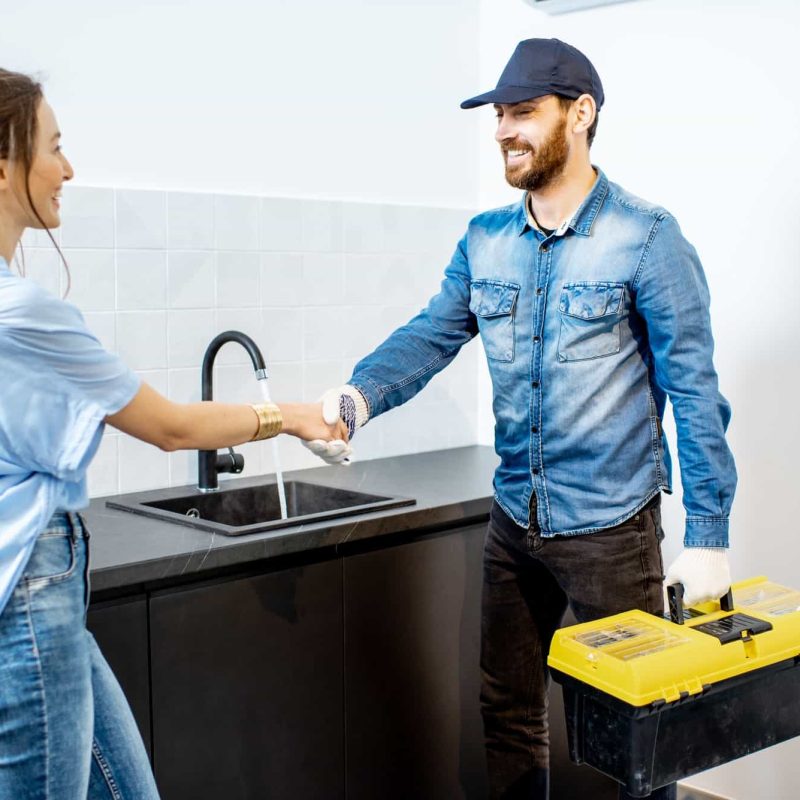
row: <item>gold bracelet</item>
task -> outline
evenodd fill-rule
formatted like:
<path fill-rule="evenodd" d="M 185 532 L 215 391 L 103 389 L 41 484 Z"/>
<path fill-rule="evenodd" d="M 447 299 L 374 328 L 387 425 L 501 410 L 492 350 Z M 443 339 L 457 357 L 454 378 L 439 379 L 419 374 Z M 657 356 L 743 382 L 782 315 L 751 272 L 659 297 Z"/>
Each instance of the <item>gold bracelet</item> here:
<path fill-rule="evenodd" d="M 269 403 L 270 404 L 256 404 L 251 406 L 258 416 L 259 426 L 251 441 L 256 441 L 274 437 L 278 435 L 282 429 L 283 423 L 281 411 L 277 405 Z"/>

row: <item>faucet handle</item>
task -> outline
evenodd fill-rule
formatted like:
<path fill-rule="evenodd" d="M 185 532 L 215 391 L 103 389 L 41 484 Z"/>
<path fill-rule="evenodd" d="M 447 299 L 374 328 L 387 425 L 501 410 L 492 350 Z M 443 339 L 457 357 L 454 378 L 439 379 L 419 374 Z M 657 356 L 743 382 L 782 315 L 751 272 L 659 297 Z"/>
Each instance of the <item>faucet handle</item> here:
<path fill-rule="evenodd" d="M 216 461 L 216 469 L 217 473 L 229 473 L 238 474 L 242 472 L 244 467 L 244 456 L 234 451 L 232 447 L 228 447 L 228 454 L 217 454 Z"/>

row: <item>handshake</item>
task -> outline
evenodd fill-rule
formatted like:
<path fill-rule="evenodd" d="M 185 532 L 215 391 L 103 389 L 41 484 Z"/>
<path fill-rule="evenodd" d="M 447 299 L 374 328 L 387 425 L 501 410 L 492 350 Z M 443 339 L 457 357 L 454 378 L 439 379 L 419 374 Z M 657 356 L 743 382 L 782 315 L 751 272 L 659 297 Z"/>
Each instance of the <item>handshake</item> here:
<path fill-rule="evenodd" d="M 352 453 L 351 440 L 357 429 L 361 427 L 368 421 L 369 413 L 367 402 L 359 390 L 349 384 L 325 392 L 321 399 L 323 421 L 330 426 L 336 425 L 338 430 L 346 429 L 346 439 L 342 438 L 327 440 L 319 438 L 310 440 L 303 439 L 302 442 L 309 450 L 328 464 L 349 465 Z"/>

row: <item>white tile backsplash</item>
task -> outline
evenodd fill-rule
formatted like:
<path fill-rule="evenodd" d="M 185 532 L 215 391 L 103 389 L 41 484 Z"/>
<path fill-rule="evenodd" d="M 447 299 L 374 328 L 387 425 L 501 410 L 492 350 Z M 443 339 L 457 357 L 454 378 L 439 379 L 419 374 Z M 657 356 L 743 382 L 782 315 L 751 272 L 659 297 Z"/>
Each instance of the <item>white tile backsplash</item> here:
<path fill-rule="evenodd" d="M 303 305 L 303 255 L 297 254 L 271 253 L 263 253 L 261 259 L 261 303 L 263 307 L 294 307 Z"/>
<path fill-rule="evenodd" d="M 303 250 L 309 252 L 319 252 L 334 253 L 342 251 L 343 237 L 343 204 L 336 202 L 309 200 L 302 203 L 302 220 Z"/>
<path fill-rule="evenodd" d="M 114 189 L 69 186 L 69 185 L 64 187 L 61 215 L 61 246 L 71 248 L 113 248 L 115 244 L 114 235 L 115 228 Z"/>
<path fill-rule="evenodd" d="M 168 245 L 169 249 L 186 250 L 212 250 L 214 246 L 214 198 L 210 194 L 169 192 L 167 202 Z"/>
<path fill-rule="evenodd" d="M 75 304 L 84 311 L 114 311 L 116 307 L 116 289 L 115 254 L 111 249 L 70 249 L 64 248 L 63 252 L 70 270 L 70 290 L 66 299 Z"/>
<path fill-rule="evenodd" d="M 268 362 L 301 362 L 303 358 L 303 309 L 299 308 L 264 309 L 261 342 L 263 351 Z"/>
<path fill-rule="evenodd" d="M 117 310 L 128 311 L 151 309 L 164 309 L 166 305 L 167 265 L 166 251 L 150 250 L 127 250 L 119 249 L 116 254 L 117 268 Z"/>
<path fill-rule="evenodd" d="M 259 251 L 259 230 L 260 202 L 259 198 L 242 196 L 214 195 L 214 244 L 216 250 L 236 250 Z"/>
<path fill-rule="evenodd" d="M 138 370 L 161 369 L 168 367 L 167 352 L 167 315 L 165 311 L 128 311 L 116 313 L 116 340 L 117 350 L 124 361 L 132 368 Z"/>
<path fill-rule="evenodd" d="M 52 246 L 48 248 L 28 249 L 24 251 L 24 262 L 22 255 L 18 256 L 20 271 L 28 278 L 34 281 L 52 294 L 61 297 L 63 293 L 61 289 L 63 265 L 57 251 Z M 66 273 L 64 273 L 64 281 L 66 278 Z M 14 264 L 11 269 L 15 269 Z"/>
<path fill-rule="evenodd" d="M 344 250 L 349 253 L 370 253 L 379 254 L 384 251 L 384 207 L 378 204 L 356 203 L 348 203 L 343 205 L 342 217 L 343 221 L 343 242 Z"/>
<path fill-rule="evenodd" d="M 260 206 L 260 246 L 263 251 L 274 252 L 301 252 L 303 248 L 303 209 L 306 201 L 296 199 L 262 198 Z"/>
<path fill-rule="evenodd" d="M 167 192 L 134 190 L 116 190 L 116 215 L 115 219 L 116 245 L 119 248 L 141 249 L 145 248 L 164 249 L 167 245 Z"/>
<path fill-rule="evenodd" d="M 167 313 L 168 363 L 170 369 L 192 367 L 202 364 L 203 357 L 208 344 L 219 331 L 215 325 L 213 312 L 205 309 L 187 309 L 185 310 L 172 310 Z"/>
<path fill-rule="evenodd" d="M 279 402 L 316 401 L 324 391 L 347 380 L 355 363 L 424 307 L 438 288 L 444 269 L 472 213 L 462 210 L 291 198 L 274 198 L 66 186 L 62 228 L 57 232 L 70 266 L 73 287 L 69 297 L 84 313 L 87 324 L 107 348 L 116 352 L 151 385 L 177 403 L 200 400 L 200 364 L 209 341 L 224 329 L 242 330 L 256 340 L 267 360 L 271 396 Z M 370 422 L 354 439 L 356 459 L 365 459 L 475 443 L 477 432 L 479 346 L 472 344 L 414 400 Z M 193 452 L 167 453 L 108 428 L 89 475 L 93 496 L 196 482 L 197 456 Z M 214 377 L 215 399 L 231 402 L 257 402 L 261 396 L 247 352 L 229 343 L 219 352 Z M 60 295 L 66 285 L 63 269 L 48 240 L 39 232 L 25 234 L 26 253 L 30 276 Z M 294 439 L 280 437 L 278 446 L 284 470 L 318 467 L 321 463 Z M 271 443 L 250 443 L 236 449 L 245 454 L 245 475 L 275 471 Z"/>
<path fill-rule="evenodd" d="M 345 329 L 344 318 L 347 313 L 346 309 L 330 307 L 303 308 L 304 334 L 304 360 L 309 361 L 340 359 L 344 358 Z"/>
<path fill-rule="evenodd" d="M 218 252 L 216 259 L 216 303 L 218 307 L 236 307 L 259 306 L 260 302 L 260 255 L 255 252 Z"/>
<path fill-rule="evenodd" d="M 169 454 L 151 445 L 124 434 L 118 436 L 119 480 L 119 491 L 123 493 L 139 491 L 161 487 L 169 485 Z"/>
<path fill-rule="evenodd" d="M 304 306 L 328 306 L 339 305 L 345 300 L 344 293 L 344 275 L 343 256 L 336 253 L 310 253 L 303 256 L 302 277 L 302 298 Z"/>
<path fill-rule="evenodd" d="M 167 252 L 167 300 L 169 308 L 176 309 L 192 308 L 205 309 L 214 307 L 215 289 L 215 259 L 213 251 L 176 251 Z"/>

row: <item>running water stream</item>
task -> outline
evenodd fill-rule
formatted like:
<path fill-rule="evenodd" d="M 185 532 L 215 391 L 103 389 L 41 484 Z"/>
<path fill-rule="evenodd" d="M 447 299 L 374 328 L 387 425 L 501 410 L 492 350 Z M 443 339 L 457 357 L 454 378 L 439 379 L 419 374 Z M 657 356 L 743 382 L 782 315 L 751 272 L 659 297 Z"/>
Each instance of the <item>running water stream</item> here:
<path fill-rule="evenodd" d="M 278 443 L 278 437 L 273 437 L 272 443 L 274 463 L 278 489 L 281 514 L 281 519 L 288 519 L 284 482 L 281 467 Z M 268 404 L 272 402 L 269 391 L 267 378 L 263 377 L 258 380 L 264 402 Z"/>

